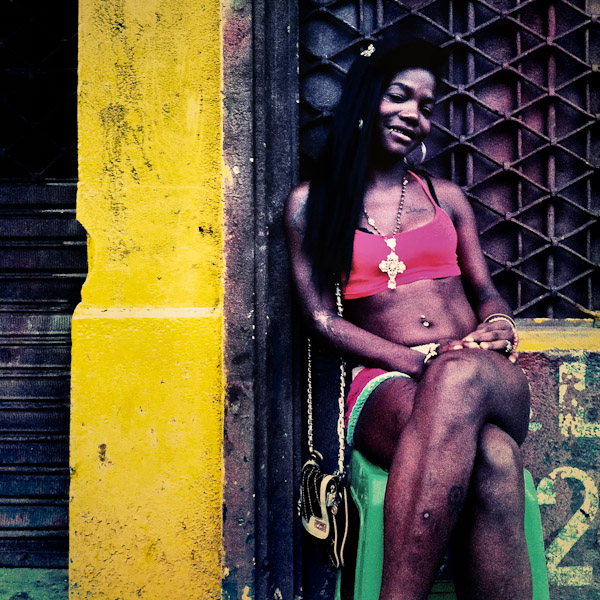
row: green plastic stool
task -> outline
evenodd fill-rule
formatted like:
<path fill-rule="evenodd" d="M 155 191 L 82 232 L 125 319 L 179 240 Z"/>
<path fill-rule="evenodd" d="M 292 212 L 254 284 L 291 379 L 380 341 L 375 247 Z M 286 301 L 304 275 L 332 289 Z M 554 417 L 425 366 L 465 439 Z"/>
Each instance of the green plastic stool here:
<path fill-rule="evenodd" d="M 353 450 L 351 459 L 350 478 L 350 492 L 357 506 L 361 523 L 358 542 L 354 588 L 354 600 L 377 600 L 380 592 L 383 558 L 383 506 L 388 473 L 365 459 L 357 450 Z M 533 583 L 533 600 L 549 600 L 549 594 L 541 520 L 536 490 L 530 473 L 524 469 L 525 487 L 525 533 L 531 566 Z M 429 600 L 445 600 L 456 599 L 452 582 L 438 581 L 433 585 Z M 336 600 L 340 600 L 340 574 L 338 574 L 338 583 L 336 591 Z"/>

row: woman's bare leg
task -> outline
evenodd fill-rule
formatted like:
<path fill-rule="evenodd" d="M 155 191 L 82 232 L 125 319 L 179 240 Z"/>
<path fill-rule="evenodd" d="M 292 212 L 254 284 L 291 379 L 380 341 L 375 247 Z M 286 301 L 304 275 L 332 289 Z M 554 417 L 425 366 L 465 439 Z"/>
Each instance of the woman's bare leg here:
<path fill-rule="evenodd" d="M 471 478 L 480 431 L 487 422 L 495 422 L 521 443 L 527 431 L 528 407 L 527 384 L 521 371 L 500 355 L 479 350 L 461 350 L 444 354 L 433 362 L 422 379 L 414 388 L 414 407 L 399 436 L 394 440 L 374 440 L 369 434 L 376 426 L 375 421 L 388 427 L 395 421 L 384 410 L 378 414 L 377 405 L 385 409 L 396 391 L 408 388 L 405 382 L 383 388 L 369 411 L 362 416 L 357 428 L 357 447 L 370 456 L 392 454 L 385 504 L 384 567 L 380 599 L 385 600 L 420 600 L 426 598 L 465 499 Z M 403 411 L 398 411 L 399 417 L 395 420 L 401 425 Z M 373 447 L 378 441 L 382 446 Z"/>
<path fill-rule="evenodd" d="M 531 571 L 524 533 L 524 485 L 522 461 L 520 449 L 511 437 L 494 425 L 486 425 L 480 434 L 472 481 L 459 528 L 454 537 L 454 573 L 458 596 L 462 600 L 497 600 L 530 599 L 532 595 Z"/>

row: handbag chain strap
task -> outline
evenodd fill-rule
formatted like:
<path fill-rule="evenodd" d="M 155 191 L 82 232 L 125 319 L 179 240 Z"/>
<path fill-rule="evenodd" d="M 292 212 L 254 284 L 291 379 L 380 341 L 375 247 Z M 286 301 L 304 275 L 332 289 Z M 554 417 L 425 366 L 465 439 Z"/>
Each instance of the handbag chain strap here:
<path fill-rule="evenodd" d="M 338 457 L 338 468 L 336 474 L 340 476 L 344 476 L 345 434 L 344 420 L 345 398 L 346 368 L 344 359 L 340 358 L 340 371 L 338 405 L 339 412 L 338 413 L 337 430 L 339 446 Z M 309 455 L 314 455 L 313 438 L 313 399 L 312 376 L 312 354 L 311 341 L 309 337 L 307 344 L 307 411 L 308 447 Z M 339 317 L 343 317 L 343 309 L 340 286 L 337 282 L 335 289 L 337 313 Z"/>

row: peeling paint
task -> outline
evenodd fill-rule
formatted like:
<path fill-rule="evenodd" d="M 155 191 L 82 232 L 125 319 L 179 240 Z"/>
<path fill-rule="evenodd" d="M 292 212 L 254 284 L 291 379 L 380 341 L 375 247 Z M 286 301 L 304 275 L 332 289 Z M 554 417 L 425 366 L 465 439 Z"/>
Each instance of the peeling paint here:
<path fill-rule="evenodd" d="M 558 474 L 563 479 L 572 479 L 584 484 L 584 499 L 582 504 L 574 513 L 569 520 L 552 541 L 546 551 L 549 582 L 556 586 L 564 586 L 579 587 L 591 585 L 594 581 L 594 570 L 591 565 L 571 566 L 560 566 L 560 564 L 575 544 L 588 530 L 598 511 L 599 500 L 597 487 L 592 478 L 585 472 L 576 468 L 565 466 L 554 470 L 549 477 L 542 479 L 538 486 L 538 500 L 540 504 L 554 504 L 556 500 L 555 481 Z"/>
<path fill-rule="evenodd" d="M 110 460 L 107 459 L 106 451 L 107 449 L 107 445 L 105 444 L 100 444 L 98 447 L 98 451 L 99 461 L 104 464 L 108 465 L 112 464 Z"/>
<path fill-rule="evenodd" d="M 600 391 L 600 353 L 584 345 L 567 351 L 549 347 L 544 352 L 521 353 L 520 364 L 526 369 L 532 390 L 532 416 L 539 427 L 531 429 L 523 447 L 525 464 L 539 483 L 537 488 L 544 532 L 549 581 L 553 600 L 571 600 L 596 597 L 600 591 L 598 567 L 600 563 L 600 549 L 597 543 L 600 521 L 598 493 L 600 474 L 598 455 L 600 448 L 598 399 Z M 592 325 L 571 323 L 564 328 L 566 339 L 572 332 L 572 328 L 585 332 L 582 340 L 586 340 Z M 554 323 L 551 328 L 556 332 L 563 330 Z"/>
<path fill-rule="evenodd" d="M 587 420 L 586 415 L 586 408 L 583 399 L 586 388 L 586 363 L 581 361 L 570 361 L 561 363 L 559 370 L 559 405 L 560 409 L 559 420 L 559 425 L 562 435 L 566 437 L 571 436 L 586 438 L 600 438 L 600 423 Z"/>
<path fill-rule="evenodd" d="M 248 586 L 246 585 L 243 590 L 242 596 L 242 600 L 252 600 L 252 596 L 250 594 L 250 586 Z"/>

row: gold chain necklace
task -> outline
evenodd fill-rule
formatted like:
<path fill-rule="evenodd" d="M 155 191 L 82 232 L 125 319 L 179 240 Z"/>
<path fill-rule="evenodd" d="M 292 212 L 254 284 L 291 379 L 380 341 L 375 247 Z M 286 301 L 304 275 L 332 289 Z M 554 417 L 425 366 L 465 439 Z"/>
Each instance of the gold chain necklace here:
<path fill-rule="evenodd" d="M 389 277 L 388 284 L 388 289 L 397 289 L 396 276 L 402 273 L 406 270 L 406 266 L 404 262 L 400 260 L 398 256 L 395 252 L 396 244 L 396 235 L 400 229 L 401 217 L 404 204 L 406 188 L 408 180 L 405 174 L 403 177 L 401 192 L 397 214 L 395 227 L 390 237 L 386 237 L 377 226 L 373 218 L 369 216 L 365 208 L 362 208 L 368 223 L 375 231 L 379 235 L 383 238 L 386 244 L 390 248 L 390 252 L 386 258 L 379 263 L 379 269 Z"/>

